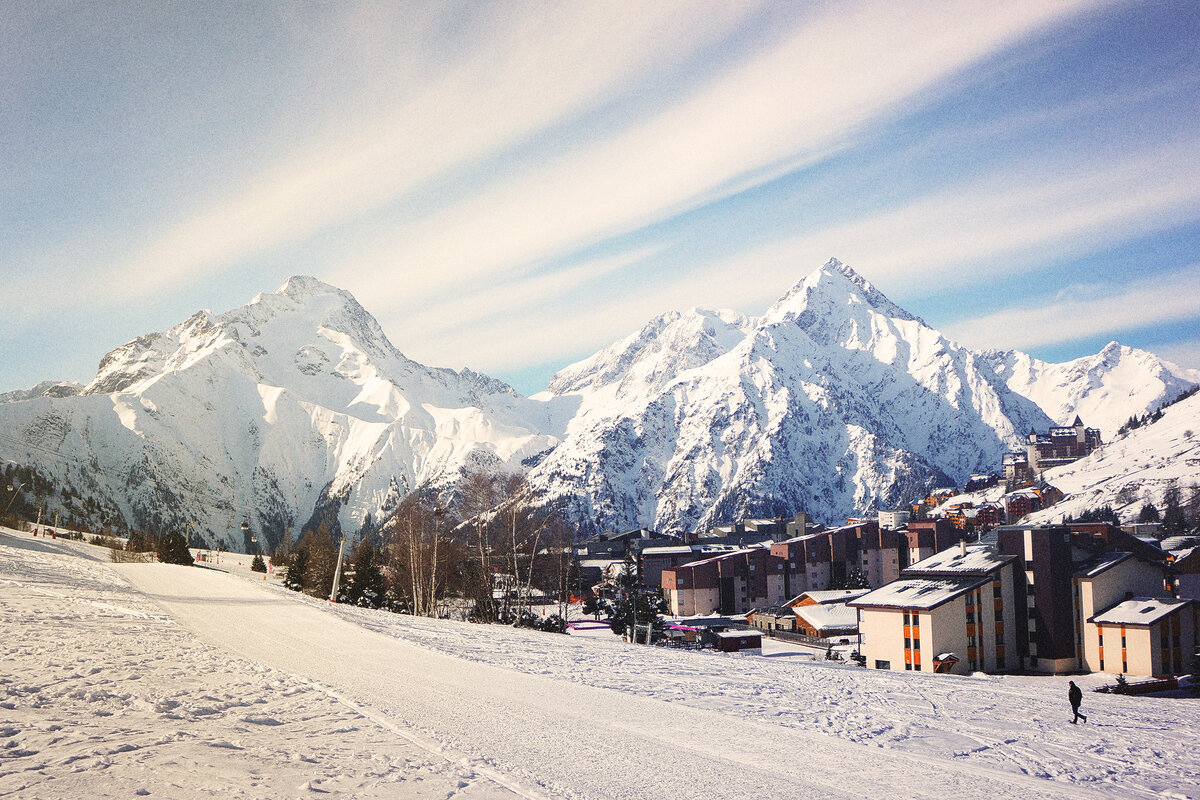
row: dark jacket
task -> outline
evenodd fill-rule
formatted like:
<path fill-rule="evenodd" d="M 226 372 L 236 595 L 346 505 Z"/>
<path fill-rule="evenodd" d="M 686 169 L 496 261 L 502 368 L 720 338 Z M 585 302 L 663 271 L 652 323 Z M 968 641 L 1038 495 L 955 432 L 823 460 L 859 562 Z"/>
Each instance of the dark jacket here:
<path fill-rule="evenodd" d="M 1073 707 L 1077 707 L 1081 704 L 1082 698 L 1082 694 L 1081 689 L 1077 686 L 1072 686 L 1069 690 L 1069 699 L 1070 703 Z"/>

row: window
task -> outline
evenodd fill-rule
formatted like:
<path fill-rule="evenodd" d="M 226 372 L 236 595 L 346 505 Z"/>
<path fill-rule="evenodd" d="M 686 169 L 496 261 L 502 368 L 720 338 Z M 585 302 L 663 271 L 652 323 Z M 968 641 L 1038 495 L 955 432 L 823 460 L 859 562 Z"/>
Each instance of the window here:
<path fill-rule="evenodd" d="M 920 663 L 913 665 L 913 669 L 916 671 L 921 671 L 922 667 Z"/>
<path fill-rule="evenodd" d="M 876 659 L 875 662 L 875 669 L 886 670 L 891 670 L 890 661 Z"/>
<path fill-rule="evenodd" d="M 975 624 L 975 615 L 973 611 L 967 611 L 966 614 L 966 624 Z"/>
<path fill-rule="evenodd" d="M 907 649 L 911 649 L 911 639 L 907 637 L 904 640 L 904 648 Z"/>
<path fill-rule="evenodd" d="M 995 641 L 996 645 L 1000 646 L 1004 646 L 1004 633 L 997 633 L 995 637 Z"/>
<path fill-rule="evenodd" d="M 994 617 L 996 622 L 1003 622 L 1004 618 L 1003 614 L 1003 610 L 998 607 L 995 611 Z"/>
<path fill-rule="evenodd" d="M 998 599 L 1002 597 L 1002 584 L 998 583 L 993 583 L 993 597 Z"/>
<path fill-rule="evenodd" d="M 920 651 L 921 648 L 920 643 L 920 639 L 913 639 L 912 645 L 913 643 L 912 649 L 915 651 Z"/>
<path fill-rule="evenodd" d="M 911 620 L 909 612 L 904 612 L 903 617 L 903 625 L 907 626 L 911 625 Z"/>

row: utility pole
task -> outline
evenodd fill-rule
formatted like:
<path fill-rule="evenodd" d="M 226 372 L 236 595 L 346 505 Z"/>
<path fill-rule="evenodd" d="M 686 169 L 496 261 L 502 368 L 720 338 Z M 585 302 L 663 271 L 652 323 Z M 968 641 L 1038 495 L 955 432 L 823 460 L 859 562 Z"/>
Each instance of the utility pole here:
<path fill-rule="evenodd" d="M 345 535 L 343 534 L 340 540 L 334 578 L 329 600 L 332 603 L 336 602 L 336 596 L 340 579 L 345 541 Z"/>

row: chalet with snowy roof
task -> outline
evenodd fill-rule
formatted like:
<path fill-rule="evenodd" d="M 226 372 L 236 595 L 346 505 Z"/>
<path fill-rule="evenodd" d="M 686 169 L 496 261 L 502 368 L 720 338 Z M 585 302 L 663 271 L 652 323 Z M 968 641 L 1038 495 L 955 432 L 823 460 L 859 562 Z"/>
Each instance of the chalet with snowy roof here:
<path fill-rule="evenodd" d="M 1000 502 L 1003 507 L 1005 519 L 1010 522 L 1015 522 L 1028 514 L 1052 506 L 1064 497 L 1060 490 L 1044 482 L 1040 482 L 1033 486 L 1007 493 L 1002 497 Z"/>
<path fill-rule="evenodd" d="M 796 631 L 804 635 L 820 638 L 829 638 L 839 636 L 850 636 L 858 634 L 858 617 L 856 609 L 849 606 L 849 602 L 866 594 L 871 590 L 865 589 L 835 590 L 807 592 L 790 601 L 788 605 L 794 612 Z"/>
<path fill-rule="evenodd" d="M 914 513 L 918 511 L 922 507 L 927 509 L 934 508 L 944 503 L 952 497 L 956 496 L 961 492 L 955 487 L 941 487 L 932 490 L 918 503 L 913 506 Z"/>
<path fill-rule="evenodd" d="M 956 529 L 966 531 L 987 531 L 1004 522 L 1006 513 L 1003 505 L 999 503 L 984 503 L 978 506 L 967 502 L 962 504 L 949 506 L 945 512 L 945 517 Z"/>
<path fill-rule="evenodd" d="M 963 491 L 966 493 L 976 492 L 999 484 L 999 477 L 995 474 L 989 474 L 977 473 L 971 475 L 965 485 Z"/>

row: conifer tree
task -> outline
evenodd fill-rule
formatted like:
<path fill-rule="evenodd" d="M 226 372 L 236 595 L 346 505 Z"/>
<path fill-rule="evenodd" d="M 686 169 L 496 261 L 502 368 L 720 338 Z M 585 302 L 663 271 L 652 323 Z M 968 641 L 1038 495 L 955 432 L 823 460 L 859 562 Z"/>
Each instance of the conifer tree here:
<path fill-rule="evenodd" d="M 157 554 L 158 560 L 163 563 L 186 565 L 192 565 L 194 561 L 183 535 L 176 532 L 171 532 L 162 537 Z"/>
<path fill-rule="evenodd" d="M 284 586 L 289 589 L 300 592 L 305 590 L 305 581 L 304 577 L 308 567 L 309 554 L 307 547 L 297 547 L 293 552 L 288 561 L 286 575 L 284 581 Z"/>
<path fill-rule="evenodd" d="M 364 538 L 357 547 L 354 557 L 353 568 L 354 574 L 346 591 L 347 602 L 355 605 L 372 608 L 380 608 L 385 600 L 384 577 L 377 548 Z"/>

